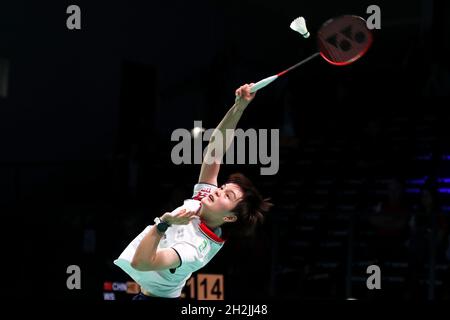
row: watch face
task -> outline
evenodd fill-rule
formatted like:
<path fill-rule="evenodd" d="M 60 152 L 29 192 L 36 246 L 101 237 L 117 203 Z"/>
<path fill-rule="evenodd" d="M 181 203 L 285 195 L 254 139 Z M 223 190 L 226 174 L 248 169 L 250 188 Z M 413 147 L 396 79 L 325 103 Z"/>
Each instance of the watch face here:
<path fill-rule="evenodd" d="M 162 232 L 165 232 L 167 230 L 168 226 L 166 223 L 162 222 L 157 225 L 157 229 Z"/>

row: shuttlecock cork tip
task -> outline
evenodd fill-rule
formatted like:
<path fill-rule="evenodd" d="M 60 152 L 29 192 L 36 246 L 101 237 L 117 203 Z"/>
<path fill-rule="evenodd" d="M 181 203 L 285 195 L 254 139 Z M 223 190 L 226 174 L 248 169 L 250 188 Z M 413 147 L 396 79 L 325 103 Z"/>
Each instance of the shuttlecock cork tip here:
<path fill-rule="evenodd" d="M 304 38 L 308 38 L 310 35 L 309 31 L 307 30 L 306 23 L 305 19 L 302 17 L 298 17 L 291 22 L 290 27 L 293 30 L 301 34 Z"/>

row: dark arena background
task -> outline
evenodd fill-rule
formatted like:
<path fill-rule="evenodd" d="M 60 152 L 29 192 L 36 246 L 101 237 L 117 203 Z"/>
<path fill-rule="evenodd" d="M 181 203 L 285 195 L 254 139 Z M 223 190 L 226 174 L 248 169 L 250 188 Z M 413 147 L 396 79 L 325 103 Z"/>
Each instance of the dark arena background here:
<path fill-rule="evenodd" d="M 197 164 L 173 164 L 171 133 L 178 128 L 192 129 L 196 120 L 205 128 L 214 128 L 233 103 L 235 89 L 278 72 L 316 52 L 315 33 L 325 20 L 349 13 L 369 19 L 368 6 L 377 5 L 380 9 L 380 29 L 373 29 L 374 44 L 362 58 L 349 66 L 335 67 L 318 57 L 259 91 L 239 122 L 240 129 L 279 129 L 279 170 L 273 175 L 261 175 L 262 164 L 223 164 L 220 178 L 238 170 L 249 176 L 274 205 L 264 224 L 253 238 L 231 239 L 207 266 L 195 273 L 183 291 L 183 299 L 290 299 L 302 301 L 343 301 L 349 299 L 369 301 L 450 301 L 450 101 L 450 49 L 450 3 L 444 0 L 378 1 L 349 0 L 214 1 L 65 1 L 51 2 L 18 0 L 0 3 L 0 196 L 2 235 L 1 297 L 11 299 L 31 290 L 36 298 L 50 300 L 130 300 L 139 288 L 113 262 L 132 239 L 157 217 L 180 206 L 183 200 L 190 197 L 201 166 Z M 312 37 L 305 39 L 288 27 L 297 16 L 305 16 Z M 68 6 L 77 4 L 81 11 L 81 29 L 67 29 Z M 68 289 L 69 266 L 77 266 L 81 272 L 81 289 Z M 381 289 L 367 287 L 373 272 L 369 266 L 380 268 Z"/>

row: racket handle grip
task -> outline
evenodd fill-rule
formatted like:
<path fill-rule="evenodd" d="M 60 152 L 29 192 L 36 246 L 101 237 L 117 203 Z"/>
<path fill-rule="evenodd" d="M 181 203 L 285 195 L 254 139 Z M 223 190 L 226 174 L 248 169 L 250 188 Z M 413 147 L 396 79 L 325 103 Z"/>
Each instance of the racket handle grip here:
<path fill-rule="evenodd" d="M 254 84 L 253 85 L 250 89 L 250 93 L 253 93 L 266 86 L 278 78 L 278 75 L 274 75 L 261 80 Z M 236 96 L 235 101 L 238 101 L 240 97 L 238 96 Z"/>
<path fill-rule="evenodd" d="M 278 78 L 278 76 L 276 75 L 274 75 L 261 80 L 253 85 L 250 90 L 251 93 L 255 92 L 260 89 L 266 86 Z"/>

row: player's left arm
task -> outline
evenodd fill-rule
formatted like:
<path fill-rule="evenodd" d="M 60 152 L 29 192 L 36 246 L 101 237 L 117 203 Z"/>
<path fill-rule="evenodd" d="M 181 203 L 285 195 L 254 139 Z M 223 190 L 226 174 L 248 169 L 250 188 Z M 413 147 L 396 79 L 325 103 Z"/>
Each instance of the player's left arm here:
<path fill-rule="evenodd" d="M 131 261 L 131 266 L 135 269 L 141 271 L 161 270 L 175 268 L 179 267 L 181 263 L 179 253 L 172 248 L 157 249 L 163 234 L 158 231 L 155 224 L 144 237 L 139 244 Z M 190 223 L 195 217 L 195 211 L 189 211 L 184 209 L 172 216 L 170 213 L 165 213 L 160 219 L 172 225 L 184 225 Z"/>
<path fill-rule="evenodd" d="M 213 132 L 209 141 L 206 154 L 203 160 L 198 182 L 201 183 L 209 183 L 217 186 L 217 179 L 219 172 L 222 159 L 224 155 L 232 143 L 234 135 L 234 131 L 243 113 L 249 104 L 255 97 L 255 93 L 250 93 L 250 90 L 253 83 L 249 84 L 246 84 L 237 89 L 235 93 L 237 97 L 234 104 L 226 114 L 222 120 Z"/>

